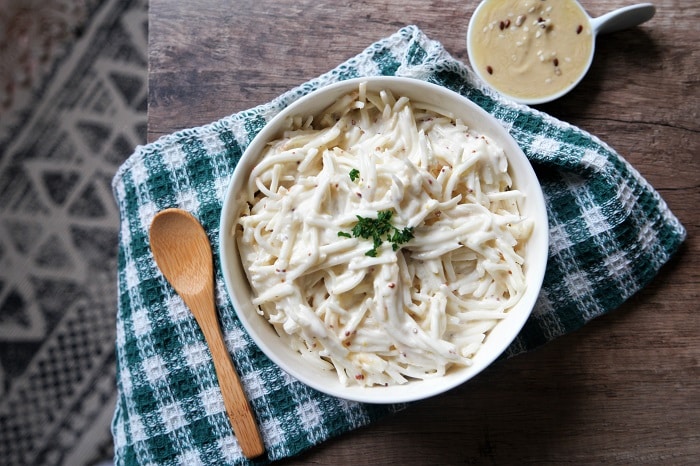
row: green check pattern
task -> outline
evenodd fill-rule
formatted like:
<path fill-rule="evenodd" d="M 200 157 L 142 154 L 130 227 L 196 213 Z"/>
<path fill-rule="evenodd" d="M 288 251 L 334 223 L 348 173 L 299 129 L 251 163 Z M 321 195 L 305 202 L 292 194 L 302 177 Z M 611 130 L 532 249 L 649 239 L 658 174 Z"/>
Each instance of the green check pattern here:
<path fill-rule="evenodd" d="M 174 206 L 186 209 L 199 218 L 214 245 L 218 244 L 219 215 L 228 181 L 245 147 L 272 116 L 296 99 L 321 86 L 349 78 L 376 75 L 399 75 L 440 84 L 471 99 L 499 119 L 525 151 L 541 180 L 548 207 L 550 234 L 549 262 L 542 291 L 531 319 L 503 357 L 519 354 L 581 327 L 587 322 L 614 309 L 650 281 L 685 239 L 685 230 L 653 188 L 615 151 L 590 134 L 532 109 L 503 100 L 479 84 L 472 72 L 414 26 L 408 26 L 325 74 L 290 91 L 270 103 L 222 119 L 208 125 L 179 132 L 137 149 L 114 176 L 113 190 L 121 212 L 118 283 L 117 350 L 118 400 L 112 425 L 117 465 L 236 464 L 264 463 L 292 455 L 403 408 L 395 405 L 368 405 L 327 397 L 290 378 L 264 356 L 241 327 L 227 295 L 215 256 L 218 307 L 225 338 L 260 425 L 267 450 L 266 456 L 251 463 L 243 457 L 227 419 L 210 355 L 194 318 L 158 271 L 150 252 L 147 231 L 156 212 Z"/>

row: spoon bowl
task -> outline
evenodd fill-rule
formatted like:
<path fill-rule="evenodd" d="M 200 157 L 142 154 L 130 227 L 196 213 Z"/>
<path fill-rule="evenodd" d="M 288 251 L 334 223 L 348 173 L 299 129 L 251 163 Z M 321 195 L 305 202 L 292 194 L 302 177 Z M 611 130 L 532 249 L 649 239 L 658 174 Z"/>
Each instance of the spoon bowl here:
<path fill-rule="evenodd" d="M 264 452 L 264 446 L 251 409 L 225 344 L 216 313 L 214 295 L 213 257 L 210 243 L 205 231 L 199 222 L 189 213 L 180 209 L 171 208 L 159 212 L 153 219 L 150 230 L 150 245 L 156 263 L 168 281 L 190 309 L 203 333 L 211 352 L 225 407 L 230 421 L 244 455 L 249 458 L 257 457 Z"/>

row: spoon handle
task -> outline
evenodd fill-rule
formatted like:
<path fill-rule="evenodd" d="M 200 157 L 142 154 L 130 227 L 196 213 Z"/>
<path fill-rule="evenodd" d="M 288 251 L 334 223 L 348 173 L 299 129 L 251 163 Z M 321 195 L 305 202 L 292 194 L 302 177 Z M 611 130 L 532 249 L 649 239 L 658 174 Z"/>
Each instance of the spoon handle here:
<path fill-rule="evenodd" d="M 647 21 L 653 17 L 655 13 L 655 8 L 653 4 L 649 3 L 641 3 L 620 8 L 609 12 L 601 16 L 591 19 L 591 25 L 593 30 L 598 34 L 607 34 L 634 27 Z"/>
<path fill-rule="evenodd" d="M 253 458 L 261 455 L 265 448 L 256 423 L 255 418 L 225 344 L 222 332 L 216 314 L 212 289 L 206 289 L 199 293 L 187 296 L 183 298 L 192 311 L 203 333 L 211 352 L 225 407 L 235 435 L 244 454 L 248 458 Z"/>

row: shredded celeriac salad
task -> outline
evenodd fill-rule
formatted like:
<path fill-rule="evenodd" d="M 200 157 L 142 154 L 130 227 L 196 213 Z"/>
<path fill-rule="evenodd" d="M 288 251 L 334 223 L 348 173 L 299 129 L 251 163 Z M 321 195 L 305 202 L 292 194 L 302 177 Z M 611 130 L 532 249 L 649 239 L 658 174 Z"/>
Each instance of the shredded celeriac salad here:
<path fill-rule="evenodd" d="M 518 205 L 524 194 L 513 188 L 505 152 L 494 141 L 428 104 L 394 96 L 390 91 L 370 92 L 362 83 L 356 91 L 344 96 L 317 117 L 292 117 L 282 137 L 269 143 L 250 176 L 240 216 L 234 230 L 243 266 L 254 294 L 254 304 L 287 343 L 315 367 L 336 371 L 342 383 L 368 386 L 397 384 L 443 375 L 454 365 L 468 366 L 488 334 L 524 294 L 523 250 L 532 230 L 532 222 L 520 215 Z"/>

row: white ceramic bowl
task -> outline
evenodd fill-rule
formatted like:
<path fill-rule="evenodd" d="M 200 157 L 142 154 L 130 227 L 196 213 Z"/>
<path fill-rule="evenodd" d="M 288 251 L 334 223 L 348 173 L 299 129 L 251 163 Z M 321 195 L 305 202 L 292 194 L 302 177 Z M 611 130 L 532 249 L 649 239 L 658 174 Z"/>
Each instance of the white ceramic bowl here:
<path fill-rule="evenodd" d="M 223 206 L 220 229 L 220 257 L 224 279 L 233 304 L 243 325 L 255 342 L 268 357 L 284 370 L 300 381 L 321 392 L 345 399 L 371 403 L 395 403 L 413 401 L 442 393 L 467 381 L 492 363 L 506 348 L 518 334 L 532 310 L 540 290 L 547 260 L 548 242 L 548 228 L 545 204 L 538 180 L 527 158 L 507 132 L 493 117 L 464 97 L 442 87 L 414 79 L 389 77 L 354 79 L 333 84 L 313 92 L 290 105 L 269 122 L 253 140 L 243 155 L 233 174 Z M 308 364 L 278 337 L 273 327 L 258 313 L 252 303 L 252 293 L 241 263 L 235 239 L 231 233 L 240 209 L 239 192 L 247 182 L 250 174 L 267 142 L 280 137 L 285 118 L 294 115 L 317 114 L 341 96 L 357 89 L 364 80 L 368 90 L 390 89 L 396 97 L 403 95 L 414 101 L 425 101 L 452 113 L 467 123 L 472 128 L 494 139 L 504 148 L 509 161 L 514 186 L 523 191 L 527 197 L 521 206 L 523 214 L 534 219 L 535 227 L 525 254 L 525 271 L 528 288 L 520 301 L 492 331 L 477 354 L 471 367 L 452 369 L 444 376 L 432 379 L 411 381 L 407 384 L 381 387 L 342 386 L 335 371 L 322 371 Z"/>
<path fill-rule="evenodd" d="M 578 10 L 584 19 L 584 29 L 590 32 L 591 47 L 588 56 L 583 59 L 582 67 L 578 76 L 575 76 L 570 84 L 564 88 L 554 92 L 533 97 L 524 97 L 512 95 L 494 86 L 489 78 L 479 66 L 474 61 L 476 40 L 475 35 L 481 31 L 474 25 L 479 23 L 481 12 L 500 0 L 483 0 L 479 4 L 472 15 L 467 30 L 467 51 L 472 68 L 479 78 L 504 96 L 516 102 L 529 105 L 541 104 L 553 101 L 566 95 L 578 85 L 587 73 L 590 68 L 594 58 L 596 45 L 596 40 L 599 35 L 611 33 L 633 27 L 646 22 L 655 15 L 655 6 L 650 3 L 643 3 L 631 5 L 616 9 L 598 17 L 591 17 L 577 0 L 566 0 L 573 8 Z M 560 7 L 559 2 L 563 4 L 564 0 L 559 0 L 554 4 Z"/>

